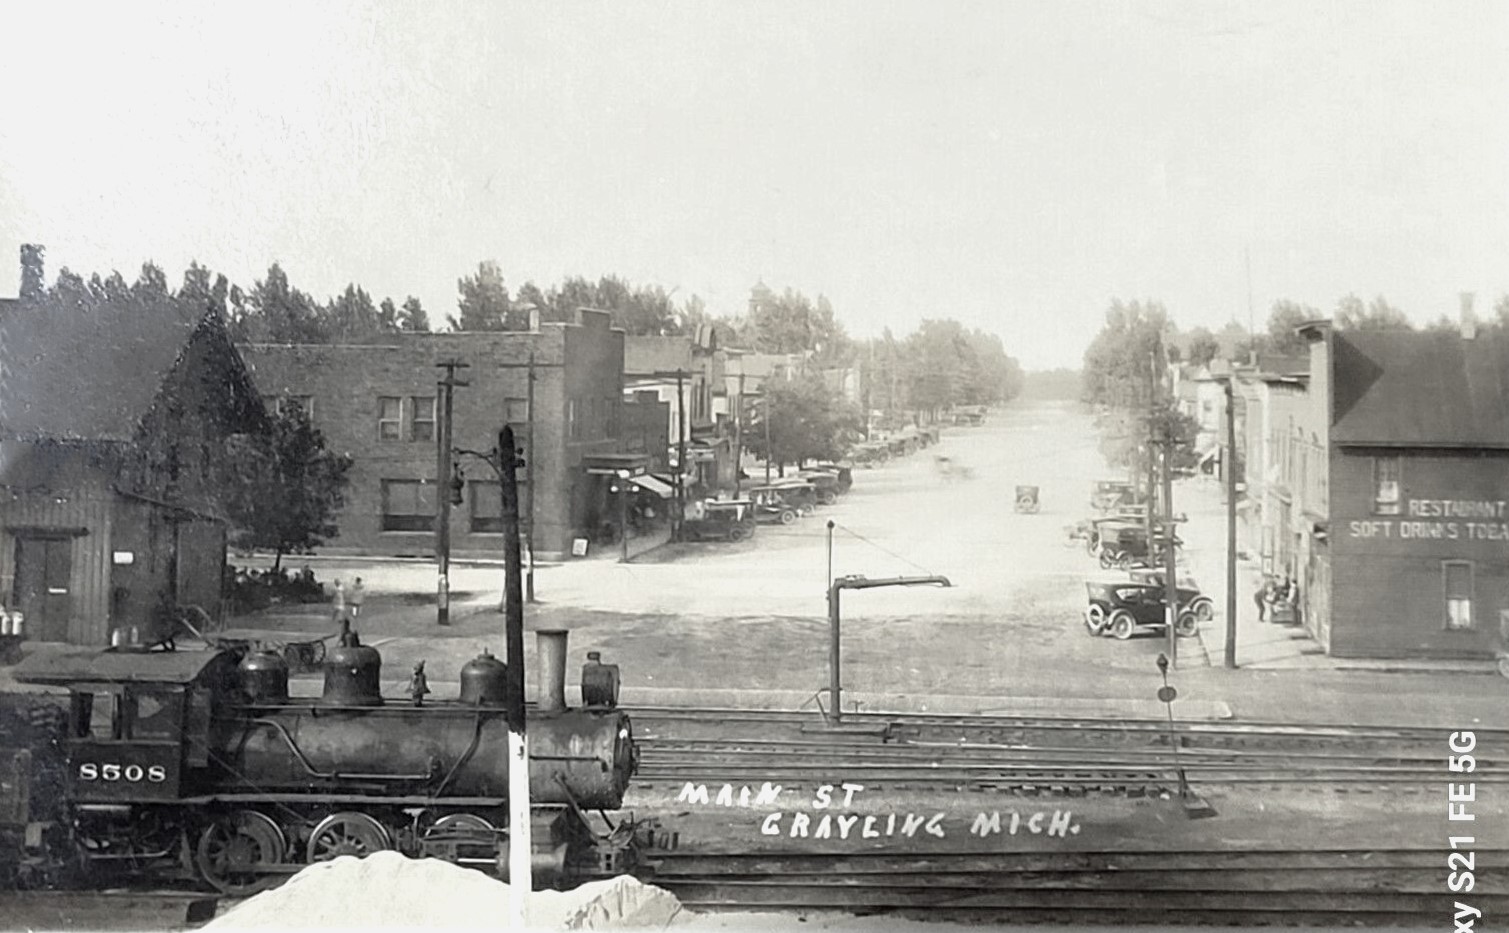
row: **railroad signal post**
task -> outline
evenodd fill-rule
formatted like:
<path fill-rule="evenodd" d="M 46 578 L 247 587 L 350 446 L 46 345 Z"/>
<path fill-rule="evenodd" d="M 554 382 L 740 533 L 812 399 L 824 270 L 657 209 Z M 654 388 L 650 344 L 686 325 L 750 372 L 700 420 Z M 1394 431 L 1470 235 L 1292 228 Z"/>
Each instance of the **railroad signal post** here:
<path fill-rule="evenodd" d="M 843 589 L 864 589 L 895 586 L 936 585 L 944 587 L 952 587 L 948 577 L 936 575 L 886 578 L 873 580 L 860 575 L 850 575 L 835 580 L 829 585 L 827 594 L 830 626 L 830 691 L 831 707 L 827 717 L 830 725 L 840 725 L 842 720 L 841 701 L 841 641 L 840 594 Z"/>

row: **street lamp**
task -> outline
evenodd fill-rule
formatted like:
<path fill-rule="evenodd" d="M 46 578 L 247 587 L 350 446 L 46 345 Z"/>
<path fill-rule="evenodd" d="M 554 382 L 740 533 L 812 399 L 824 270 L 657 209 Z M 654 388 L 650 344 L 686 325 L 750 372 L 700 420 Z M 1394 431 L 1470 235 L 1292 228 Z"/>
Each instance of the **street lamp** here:
<path fill-rule="evenodd" d="M 619 529 L 621 548 L 620 562 L 627 563 L 629 559 L 628 532 L 628 503 L 631 487 L 630 478 L 633 474 L 628 469 L 620 469 L 614 472 L 615 481 L 610 487 L 610 492 L 618 495 L 619 507 Z"/>

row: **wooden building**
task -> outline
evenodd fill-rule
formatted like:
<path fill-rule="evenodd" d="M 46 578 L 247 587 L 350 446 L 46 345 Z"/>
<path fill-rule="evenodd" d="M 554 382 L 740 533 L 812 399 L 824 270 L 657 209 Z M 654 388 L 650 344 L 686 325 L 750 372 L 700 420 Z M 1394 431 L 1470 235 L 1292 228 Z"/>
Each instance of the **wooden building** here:
<path fill-rule="evenodd" d="M 177 606 L 197 604 L 213 616 L 219 610 L 227 525 L 215 491 L 229 437 L 264 428 L 265 411 L 216 311 L 196 313 L 166 298 L 83 312 L 20 301 L 0 310 L 0 370 L 5 376 L 0 401 L 0 599 L 23 612 L 30 639 L 88 644 L 109 643 L 112 628 L 137 626 L 146 636 L 160 628 Z"/>
<path fill-rule="evenodd" d="M 1302 567 L 1313 582 L 1305 625 L 1330 654 L 1343 657 L 1486 658 L 1509 642 L 1509 338 L 1496 329 L 1480 332 L 1467 323 L 1460 332 L 1364 331 L 1337 332 L 1325 321 L 1301 330 L 1312 343 L 1311 398 L 1320 414 L 1319 441 L 1326 454 L 1328 501 L 1325 516 L 1299 515 L 1291 525 Z"/>

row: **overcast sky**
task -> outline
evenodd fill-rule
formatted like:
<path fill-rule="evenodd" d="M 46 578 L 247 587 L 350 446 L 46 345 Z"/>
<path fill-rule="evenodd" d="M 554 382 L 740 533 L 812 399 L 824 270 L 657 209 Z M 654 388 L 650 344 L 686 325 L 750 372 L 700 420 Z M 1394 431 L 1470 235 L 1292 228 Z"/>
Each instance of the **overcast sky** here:
<path fill-rule="evenodd" d="M 418 294 L 436 321 L 455 308 L 455 280 L 485 258 L 498 260 L 510 285 L 612 273 L 702 297 L 715 313 L 740 311 L 755 281 L 827 296 L 852 334 L 908 333 L 922 317 L 949 317 L 996 332 L 1026 366 L 1076 365 L 1112 297 L 1161 299 L 1181 326 L 1248 320 L 1247 252 L 1259 327 L 1273 299 L 1288 297 L 1330 310 L 1342 294 L 1385 295 L 1421 322 L 1456 311 L 1458 291 L 1477 291 L 1481 308 L 1509 287 L 1509 2 L 945 3 L 941 2 L 563 3 L 48 3 L 0 1 L 0 296 L 16 293 L 18 244 L 45 243 L 49 270 L 134 272 L 150 257 L 176 282 L 193 258 L 248 286 L 276 259 L 296 284 L 324 298 L 353 280 L 377 296 Z"/>

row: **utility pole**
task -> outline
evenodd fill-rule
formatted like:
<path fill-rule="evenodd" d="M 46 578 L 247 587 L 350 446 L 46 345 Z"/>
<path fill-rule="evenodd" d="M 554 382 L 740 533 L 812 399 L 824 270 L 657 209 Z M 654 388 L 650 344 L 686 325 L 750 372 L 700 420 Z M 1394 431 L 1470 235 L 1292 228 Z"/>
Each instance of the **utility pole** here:
<path fill-rule="evenodd" d="M 1163 466 L 1164 545 L 1164 572 L 1168 653 L 1170 664 L 1178 669 L 1178 641 L 1177 624 L 1179 612 L 1176 567 L 1174 520 L 1172 505 L 1172 438 L 1165 427 L 1160 440 Z"/>
<path fill-rule="evenodd" d="M 1222 463 L 1225 478 L 1227 505 L 1227 569 L 1226 636 L 1224 655 L 1225 668 L 1236 669 L 1237 593 L 1236 502 L 1234 400 L 1234 375 L 1229 375 L 1224 382 L 1226 411 L 1227 447 Z"/>
<path fill-rule="evenodd" d="M 681 526 L 685 516 L 685 483 L 684 478 L 687 468 L 687 449 L 685 433 L 686 429 L 684 382 L 685 373 L 678 370 L 676 374 L 677 386 L 677 436 L 678 454 L 677 467 L 675 475 L 676 511 L 673 527 L 672 540 L 679 542 Z"/>
<path fill-rule="evenodd" d="M 453 359 L 437 364 L 437 368 L 445 369 L 445 377 L 437 383 L 441 396 L 440 426 L 437 435 L 437 460 L 435 494 L 437 512 L 436 535 L 436 548 L 438 577 L 437 584 L 437 625 L 449 626 L 450 501 L 450 482 L 453 469 L 452 443 L 453 394 L 455 388 L 469 385 L 455 379 L 455 369 L 468 368 L 468 364 Z"/>
<path fill-rule="evenodd" d="M 773 455 L 770 438 L 771 407 L 768 392 L 761 394 L 764 402 L 764 414 L 762 419 L 764 439 L 765 456 L 765 483 L 768 487 L 771 482 L 771 463 Z"/>
<path fill-rule="evenodd" d="M 524 533 L 526 540 L 528 555 L 528 562 L 525 569 L 525 602 L 536 603 L 535 589 L 533 533 L 535 517 L 535 471 L 530 469 L 527 487 L 529 499 Z M 527 419 L 527 450 L 530 460 L 535 459 L 535 353 L 532 347 L 528 359 L 526 395 Z"/>
<path fill-rule="evenodd" d="M 744 395 L 745 373 L 741 371 L 738 378 L 737 413 L 735 420 L 735 475 L 734 479 L 735 487 L 734 493 L 736 499 L 741 497 L 742 487 L 741 481 L 743 448 L 742 443 L 742 423 L 744 411 Z"/>
<path fill-rule="evenodd" d="M 523 929 L 525 900 L 532 889 L 529 765 L 527 750 L 524 691 L 523 620 L 519 503 L 516 469 L 520 464 L 513 429 L 505 423 L 498 441 L 504 540 L 505 584 L 506 713 L 508 728 L 509 849 L 508 853 L 510 906 L 514 928 Z"/>
<path fill-rule="evenodd" d="M 1150 351 L 1150 362 L 1148 388 L 1148 428 L 1146 448 L 1147 456 L 1145 488 L 1146 492 L 1145 511 L 1145 527 L 1150 548 L 1154 542 L 1154 515 L 1157 481 L 1156 477 L 1157 463 L 1156 433 L 1157 427 L 1156 415 L 1157 403 L 1157 348 Z"/>

